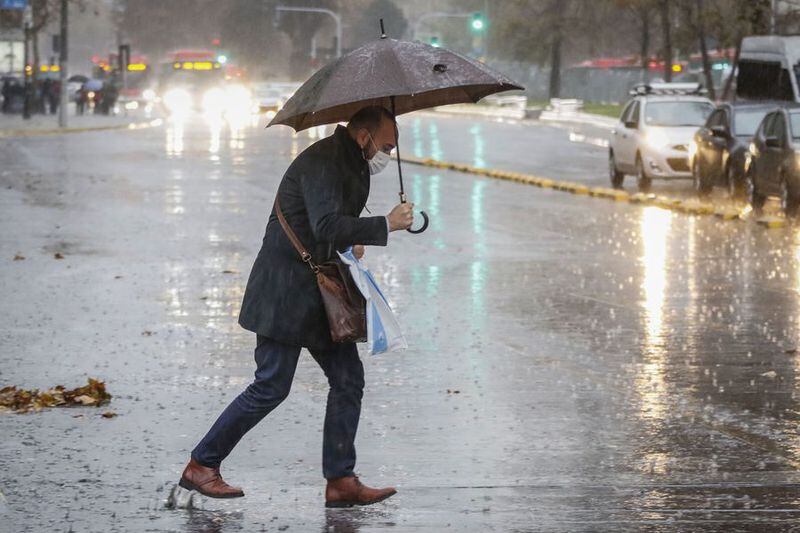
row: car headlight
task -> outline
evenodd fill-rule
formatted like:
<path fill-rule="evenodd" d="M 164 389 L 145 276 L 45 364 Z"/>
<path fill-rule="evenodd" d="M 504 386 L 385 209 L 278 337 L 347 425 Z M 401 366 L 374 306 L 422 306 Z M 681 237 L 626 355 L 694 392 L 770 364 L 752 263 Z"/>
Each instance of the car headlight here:
<path fill-rule="evenodd" d="M 191 106 L 191 95 L 184 89 L 174 88 L 169 90 L 164 94 L 163 101 L 169 111 L 174 114 L 187 113 Z"/>
<path fill-rule="evenodd" d="M 689 162 L 693 161 L 697 153 L 698 149 L 697 143 L 694 139 L 688 144 L 688 148 Z"/>
<path fill-rule="evenodd" d="M 226 103 L 226 94 L 221 88 L 211 88 L 204 93 L 202 101 L 203 108 L 205 112 L 209 113 L 218 112 L 216 113 L 222 112 Z"/>
<path fill-rule="evenodd" d="M 142 92 L 142 96 L 146 101 L 151 101 L 155 100 L 156 96 L 156 94 L 154 90 L 150 89 L 146 89 Z"/>
<path fill-rule="evenodd" d="M 754 142 L 749 143 L 748 151 L 751 157 L 752 156 L 756 156 L 758 155 L 758 151 L 757 147 Z"/>
<path fill-rule="evenodd" d="M 645 137 L 647 144 L 652 147 L 656 149 L 661 149 L 665 147 L 669 144 L 670 140 L 667 134 L 663 130 L 657 129 L 651 129 L 646 132 Z"/>
<path fill-rule="evenodd" d="M 231 85 L 226 88 L 225 95 L 227 101 L 226 106 L 227 111 L 230 115 L 241 116 L 247 115 L 251 113 L 253 106 L 252 94 L 247 88 L 241 85 Z"/>

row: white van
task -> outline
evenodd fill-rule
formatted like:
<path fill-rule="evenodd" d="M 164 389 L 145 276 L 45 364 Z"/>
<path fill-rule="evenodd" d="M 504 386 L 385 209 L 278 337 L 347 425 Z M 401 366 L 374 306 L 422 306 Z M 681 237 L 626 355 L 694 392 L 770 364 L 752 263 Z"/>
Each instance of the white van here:
<path fill-rule="evenodd" d="M 736 95 L 739 100 L 765 100 L 798 101 L 800 93 L 798 79 L 800 72 L 800 36 L 752 36 L 743 39 L 738 63 Z"/>

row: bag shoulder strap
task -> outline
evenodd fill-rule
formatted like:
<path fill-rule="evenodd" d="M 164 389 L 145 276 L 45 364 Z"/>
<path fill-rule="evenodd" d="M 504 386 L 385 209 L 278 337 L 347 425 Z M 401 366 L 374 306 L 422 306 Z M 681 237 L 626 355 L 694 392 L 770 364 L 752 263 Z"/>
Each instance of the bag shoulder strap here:
<path fill-rule="evenodd" d="M 276 193 L 275 206 L 276 214 L 281 225 L 291 243 L 300 256 L 303 261 L 309 264 L 310 268 L 316 272 L 318 268 L 312 260 L 312 256 L 302 244 L 298 237 L 289 225 L 281 209 L 278 195 Z"/>

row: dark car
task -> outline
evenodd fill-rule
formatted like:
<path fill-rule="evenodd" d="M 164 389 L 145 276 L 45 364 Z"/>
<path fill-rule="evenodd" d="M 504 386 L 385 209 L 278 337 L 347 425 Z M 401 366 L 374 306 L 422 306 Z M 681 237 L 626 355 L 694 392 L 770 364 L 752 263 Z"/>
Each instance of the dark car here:
<path fill-rule="evenodd" d="M 695 189 L 700 196 L 707 196 L 715 185 L 727 188 L 731 197 L 742 199 L 746 196 L 745 161 L 749 145 L 759 125 L 767 113 L 778 108 L 781 104 L 773 102 L 730 102 L 720 104 L 709 116 L 705 124 L 695 134 L 692 161 L 692 172 Z"/>
<path fill-rule="evenodd" d="M 789 217 L 797 214 L 800 203 L 800 164 L 798 160 L 800 152 L 800 105 L 787 103 L 786 107 L 779 108 L 767 114 L 758 128 L 749 149 L 749 160 L 746 166 L 747 185 L 751 204 L 754 210 L 760 211 L 768 196 L 777 196 L 781 201 L 781 207 Z"/>

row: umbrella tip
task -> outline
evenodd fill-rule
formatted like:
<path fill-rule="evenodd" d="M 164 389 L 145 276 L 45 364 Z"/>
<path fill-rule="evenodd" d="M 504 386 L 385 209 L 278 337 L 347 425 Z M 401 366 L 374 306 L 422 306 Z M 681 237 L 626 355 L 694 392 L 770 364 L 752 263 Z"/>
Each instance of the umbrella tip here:
<path fill-rule="evenodd" d="M 381 39 L 386 39 L 387 36 L 386 35 L 384 27 L 384 22 L 383 18 L 380 19 Z"/>

